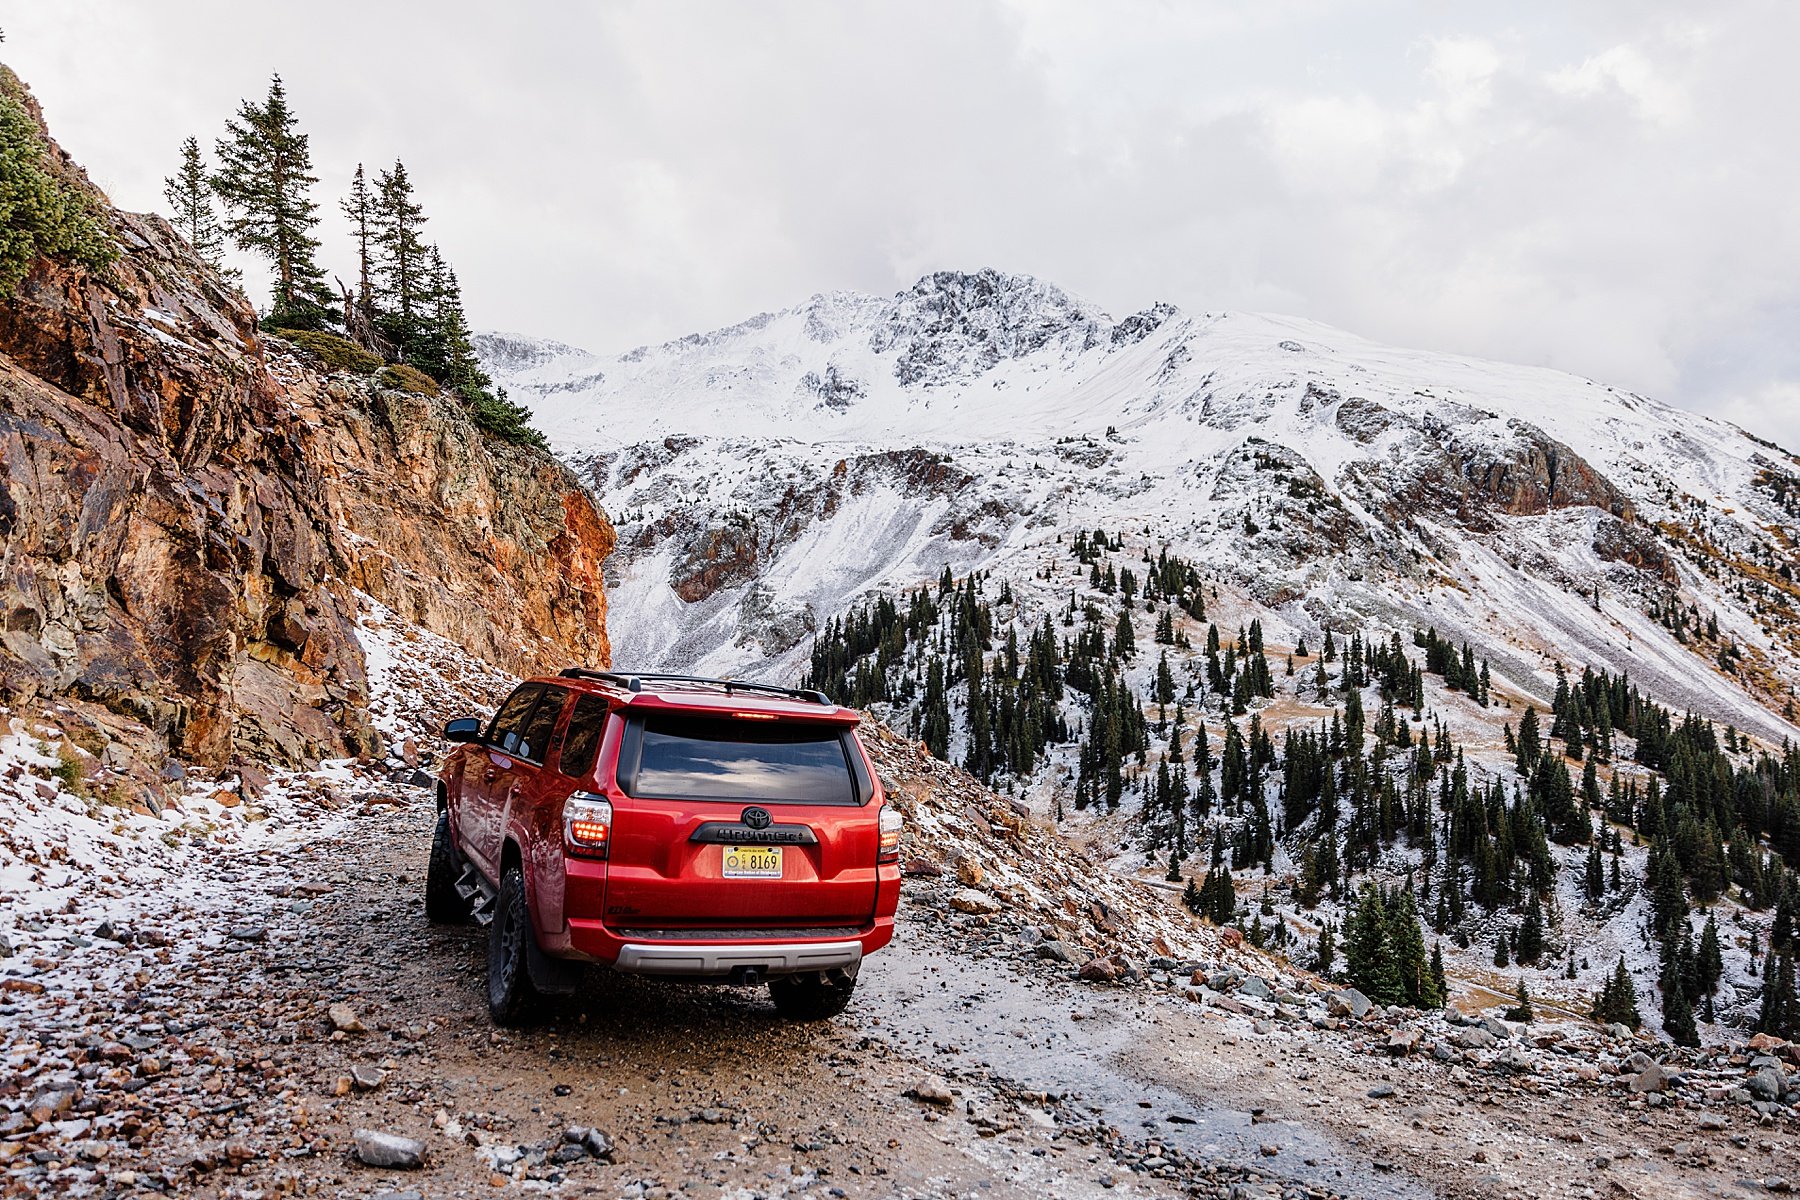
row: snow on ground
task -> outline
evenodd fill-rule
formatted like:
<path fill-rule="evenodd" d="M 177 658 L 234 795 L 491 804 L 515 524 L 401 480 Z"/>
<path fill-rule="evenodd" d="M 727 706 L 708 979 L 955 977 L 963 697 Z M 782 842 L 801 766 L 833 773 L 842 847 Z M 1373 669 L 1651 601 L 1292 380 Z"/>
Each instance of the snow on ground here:
<path fill-rule="evenodd" d="M 156 810 L 116 778 L 57 723 L 55 711 L 35 716 L 0 709 L 0 922 L 0 986 L 17 999 L 70 980 L 104 984 L 124 969 L 129 946 L 149 947 L 156 963 L 177 968 L 185 958 L 237 942 L 260 940 L 270 898 L 264 886 L 270 878 L 294 880 L 287 904 L 307 905 L 306 881 L 321 865 L 307 861 L 310 846 L 339 834 L 369 807 L 406 802 L 390 776 L 409 768 L 401 755 L 446 717 L 486 709 L 511 681 L 433 635 L 405 624 L 364 596 L 358 632 L 367 657 L 372 719 L 394 748 L 389 764 L 329 761 L 310 771 L 265 770 L 185 771 L 177 766 Z"/>

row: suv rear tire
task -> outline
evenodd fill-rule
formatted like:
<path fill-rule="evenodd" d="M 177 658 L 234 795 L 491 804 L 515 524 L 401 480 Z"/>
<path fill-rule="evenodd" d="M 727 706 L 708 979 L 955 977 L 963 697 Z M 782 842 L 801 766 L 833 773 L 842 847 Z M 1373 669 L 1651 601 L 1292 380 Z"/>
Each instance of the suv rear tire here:
<path fill-rule="evenodd" d="M 447 813 L 440 813 L 435 826 L 429 859 L 425 890 L 425 906 L 427 919 L 432 923 L 446 925 L 464 924 L 471 918 L 470 904 L 458 893 L 456 886 L 463 869 L 463 863 L 452 842 Z"/>
<path fill-rule="evenodd" d="M 796 1021 L 820 1021 L 837 1015 L 844 1010 L 852 996 L 856 981 L 855 976 L 839 971 L 809 973 L 771 978 L 768 984 L 770 995 L 777 1011 L 784 1018 Z"/>
<path fill-rule="evenodd" d="M 496 1023 L 505 1026 L 518 1026 L 526 1021 L 538 998 L 530 977 L 528 957 L 533 933 L 521 867 L 513 864 L 504 870 L 494 905 L 494 914 L 488 928 L 488 959 L 487 982 L 490 1013 Z"/>

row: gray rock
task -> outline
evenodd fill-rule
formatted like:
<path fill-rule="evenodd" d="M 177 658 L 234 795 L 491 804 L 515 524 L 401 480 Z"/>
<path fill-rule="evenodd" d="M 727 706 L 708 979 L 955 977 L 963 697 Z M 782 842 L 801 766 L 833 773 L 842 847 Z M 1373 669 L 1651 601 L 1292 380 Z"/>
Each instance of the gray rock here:
<path fill-rule="evenodd" d="M 260 943 L 266 941 L 267 933 L 265 926 L 247 926 L 233 927 L 229 932 L 229 936 L 235 940 L 254 943 Z"/>
<path fill-rule="evenodd" d="M 596 1128 L 581 1126 L 573 1126 L 565 1129 L 563 1137 L 567 1147 L 578 1149 L 580 1153 L 594 1158 L 610 1160 L 614 1150 L 614 1145 L 608 1135 Z"/>
<path fill-rule="evenodd" d="M 1505 1040 L 1512 1037 L 1512 1030 L 1500 1021 L 1492 1018 L 1485 1018 L 1481 1023 L 1481 1028 L 1485 1029 L 1498 1040 Z"/>
<path fill-rule="evenodd" d="M 1784 1082 L 1778 1069 L 1771 1067 L 1763 1067 L 1744 1084 L 1754 1097 L 1768 1101 L 1779 1101 L 1785 1091 Z"/>
<path fill-rule="evenodd" d="M 12 943 L 6 935 L 0 933 L 0 958 L 11 957 L 15 951 Z"/>
<path fill-rule="evenodd" d="M 1076 960 L 1075 955 L 1065 943 L 1057 939 L 1049 939 L 1036 946 L 1035 951 L 1038 957 L 1067 964 L 1073 965 Z"/>
<path fill-rule="evenodd" d="M 1462 1027 L 1454 1036 L 1457 1045 L 1469 1050 L 1477 1050 L 1489 1048 L 1495 1045 L 1497 1040 L 1493 1034 L 1482 1025 Z"/>
<path fill-rule="evenodd" d="M 1327 998 L 1327 1008 L 1330 1015 L 1361 1020 L 1373 1007 L 1371 1000 L 1354 987 L 1330 993 Z"/>
<path fill-rule="evenodd" d="M 1421 1033 L 1416 1027 L 1401 1027 L 1391 1031 L 1385 1047 L 1390 1054 L 1407 1054 L 1416 1049 L 1421 1040 Z"/>
<path fill-rule="evenodd" d="M 944 1082 L 936 1077 L 926 1077 L 916 1082 L 906 1090 L 905 1095 L 922 1103 L 943 1107 L 947 1107 L 954 1103 L 954 1097 Z"/>
<path fill-rule="evenodd" d="M 1514 1046 L 1501 1054 L 1495 1061 L 1496 1065 L 1505 1069 L 1525 1073 L 1535 1072 L 1537 1068 L 1536 1060 L 1521 1047 Z"/>
<path fill-rule="evenodd" d="M 353 1085 L 360 1091 L 370 1091 L 379 1087 L 385 1079 L 384 1073 L 375 1067 L 365 1064 L 359 1064 L 352 1067 L 350 1072 Z"/>
<path fill-rule="evenodd" d="M 1704 1130 L 1718 1131 L 1727 1128 L 1728 1120 L 1723 1113 L 1713 1112 L 1701 1113 L 1698 1119 L 1698 1127 Z"/>
<path fill-rule="evenodd" d="M 1633 1052 L 1625 1062 L 1625 1067 L 1632 1073 L 1640 1073 L 1652 1065 L 1655 1061 L 1642 1050 Z"/>
<path fill-rule="evenodd" d="M 1382 1099 L 1393 1098 L 1396 1094 L 1396 1089 L 1390 1084 L 1380 1084 L 1368 1090 L 1367 1095 L 1369 1099 Z"/>
<path fill-rule="evenodd" d="M 1240 983 L 1238 990 L 1240 995 L 1263 1001 L 1273 1001 L 1275 997 L 1274 991 L 1267 981 L 1255 975 L 1250 975 Z"/>
<path fill-rule="evenodd" d="M 423 1142 L 397 1134 L 358 1128 L 353 1134 L 355 1156 L 362 1164 L 383 1169 L 416 1169 L 422 1167 L 425 1147 Z"/>

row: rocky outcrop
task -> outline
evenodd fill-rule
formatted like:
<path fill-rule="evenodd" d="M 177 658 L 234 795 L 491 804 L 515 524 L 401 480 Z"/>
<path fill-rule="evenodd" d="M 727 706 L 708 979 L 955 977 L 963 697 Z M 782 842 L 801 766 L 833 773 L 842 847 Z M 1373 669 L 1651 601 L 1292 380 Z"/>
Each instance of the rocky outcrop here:
<path fill-rule="evenodd" d="M 454 401 L 380 390 L 357 378 L 315 374 L 284 343 L 259 337 L 249 303 L 219 280 L 161 218 L 118 213 L 82 179 L 121 249 L 105 274 L 41 259 L 17 294 L 0 304 L 0 687 L 14 703 L 74 695 L 142 721 L 183 758 L 214 764 L 239 754 L 290 762 L 355 751 L 370 743 L 363 653 L 353 632 L 358 590 L 493 663 L 514 670 L 609 660 L 601 569 L 614 531 L 569 471 L 540 451 L 499 442 L 477 431 Z"/>

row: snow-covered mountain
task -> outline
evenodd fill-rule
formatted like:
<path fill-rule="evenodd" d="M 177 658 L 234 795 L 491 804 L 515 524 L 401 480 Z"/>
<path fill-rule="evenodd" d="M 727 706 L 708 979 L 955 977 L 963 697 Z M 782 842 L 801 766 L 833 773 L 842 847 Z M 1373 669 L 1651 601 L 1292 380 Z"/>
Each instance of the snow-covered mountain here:
<path fill-rule="evenodd" d="M 1729 424 L 1563 373 L 1387 347 L 1312 322 L 1263 314 L 1185 313 L 1163 303 L 1118 320 L 1040 280 L 990 271 L 933 274 L 892 298 L 835 292 L 716 331 L 608 357 L 529 337 L 487 334 L 477 340 L 487 367 L 587 479 L 620 528 L 610 627 L 619 662 L 774 675 L 798 674 L 810 632 L 860 594 L 981 568 L 1028 585 L 1055 541 L 1097 526 L 1199 563 L 1282 643 L 1336 629 L 1436 629 L 1474 644 L 1515 687 L 1545 695 L 1554 660 L 1627 672 L 1650 692 L 1777 742 L 1795 733 L 1788 704 L 1800 679 L 1794 549 L 1800 526 L 1800 459 Z"/>

